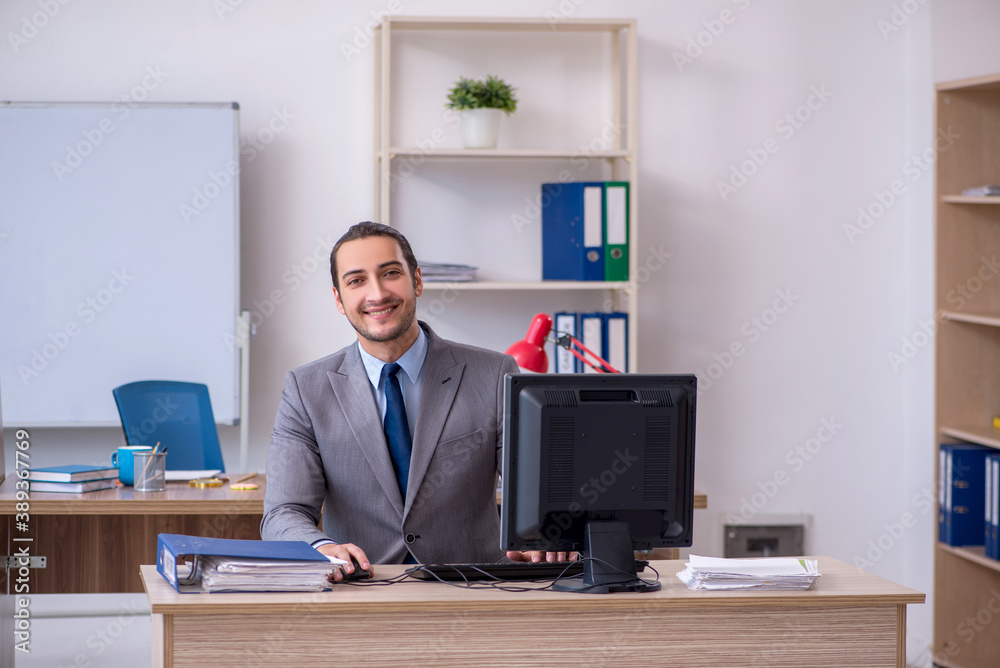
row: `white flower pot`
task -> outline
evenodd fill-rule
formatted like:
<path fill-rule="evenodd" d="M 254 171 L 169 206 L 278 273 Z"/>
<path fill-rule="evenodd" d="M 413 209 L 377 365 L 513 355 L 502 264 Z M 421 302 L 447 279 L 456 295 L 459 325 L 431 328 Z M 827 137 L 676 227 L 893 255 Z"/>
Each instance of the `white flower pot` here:
<path fill-rule="evenodd" d="M 461 111 L 463 144 L 466 149 L 496 149 L 502 110 L 498 109 L 486 108 L 488 109 L 475 109 Z"/>

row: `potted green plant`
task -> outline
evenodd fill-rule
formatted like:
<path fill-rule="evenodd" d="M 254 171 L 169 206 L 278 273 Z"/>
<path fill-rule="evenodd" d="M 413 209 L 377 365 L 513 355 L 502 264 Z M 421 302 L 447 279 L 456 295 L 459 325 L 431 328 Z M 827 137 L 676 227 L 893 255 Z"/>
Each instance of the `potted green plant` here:
<path fill-rule="evenodd" d="M 463 142 L 464 148 L 496 148 L 499 130 L 501 111 L 508 115 L 514 112 L 517 106 L 516 89 L 498 77 L 489 74 L 484 80 L 475 80 L 461 76 L 449 92 L 446 107 L 460 112 L 462 117 Z"/>

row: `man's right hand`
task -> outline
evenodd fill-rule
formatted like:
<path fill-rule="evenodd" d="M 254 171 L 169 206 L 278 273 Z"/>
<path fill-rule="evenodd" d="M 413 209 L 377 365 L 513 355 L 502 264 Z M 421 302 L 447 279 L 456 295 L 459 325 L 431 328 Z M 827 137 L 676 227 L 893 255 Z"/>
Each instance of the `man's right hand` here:
<path fill-rule="evenodd" d="M 346 561 L 347 563 L 334 571 L 334 580 L 339 581 L 344 580 L 344 574 L 341 569 L 348 573 L 354 573 L 354 566 L 351 560 L 352 554 L 360 565 L 362 569 L 369 571 L 369 577 L 372 576 L 373 570 L 364 551 L 359 547 L 354 544 L 348 543 L 339 544 L 329 543 L 320 546 L 316 548 L 322 554 L 335 557 Z"/>

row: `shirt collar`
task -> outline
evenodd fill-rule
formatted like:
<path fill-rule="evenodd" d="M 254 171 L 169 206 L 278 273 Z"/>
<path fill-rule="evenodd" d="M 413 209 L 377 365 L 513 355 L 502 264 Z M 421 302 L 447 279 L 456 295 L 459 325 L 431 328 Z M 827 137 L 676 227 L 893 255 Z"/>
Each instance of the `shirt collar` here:
<path fill-rule="evenodd" d="M 428 348 L 428 338 L 422 327 L 418 327 L 418 337 L 408 350 L 396 361 L 407 376 L 411 383 L 416 383 L 425 360 Z M 358 348 L 369 379 L 374 388 L 378 389 L 382 368 L 386 363 L 368 353 L 358 341 Z"/>

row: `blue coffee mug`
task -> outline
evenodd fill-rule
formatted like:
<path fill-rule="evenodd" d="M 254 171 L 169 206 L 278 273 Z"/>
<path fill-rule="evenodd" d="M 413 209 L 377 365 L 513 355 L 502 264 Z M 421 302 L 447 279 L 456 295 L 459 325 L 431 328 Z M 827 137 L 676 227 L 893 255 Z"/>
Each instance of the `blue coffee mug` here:
<path fill-rule="evenodd" d="M 111 454 L 112 466 L 119 468 L 119 479 L 124 485 L 131 486 L 134 484 L 134 461 L 133 454 L 135 451 L 152 450 L 152 446 L 121 446 L 116 451 Z"/>

